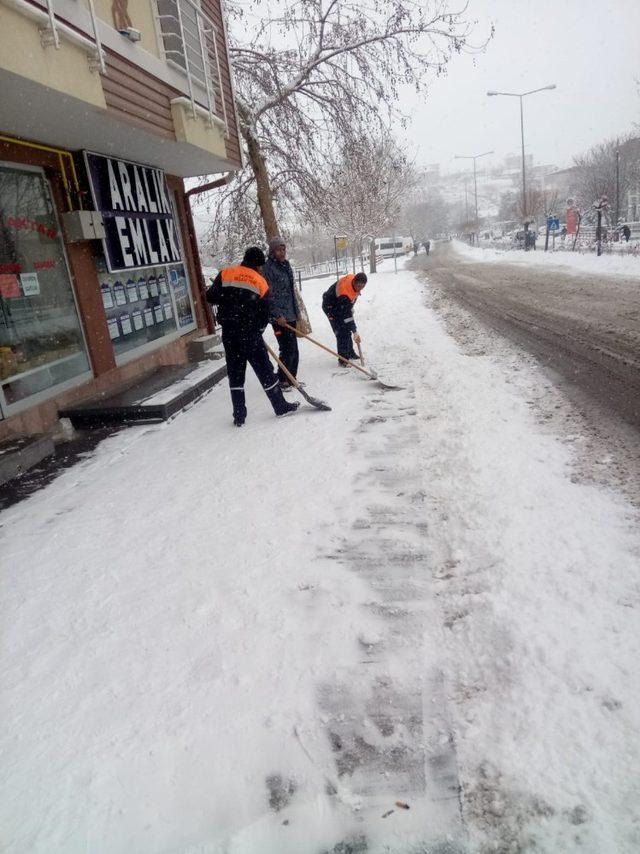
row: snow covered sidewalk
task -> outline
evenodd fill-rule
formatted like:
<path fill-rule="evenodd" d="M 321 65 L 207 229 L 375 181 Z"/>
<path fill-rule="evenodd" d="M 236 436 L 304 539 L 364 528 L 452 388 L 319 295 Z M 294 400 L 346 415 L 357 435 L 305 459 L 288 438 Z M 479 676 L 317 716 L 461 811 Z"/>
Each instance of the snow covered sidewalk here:
<path fill-rule="evenodd" d="M 6 852 L 233 854 L 300 854 L 507 850 L 630 852 L 639 848 L 640 590 L 637 574 L 640 541 L 632 508 L 614 495 L 570 479 L 571 449 L 539 428 L 521 389 L 541 382 L 538 373 L 514 364 L 513 375 L 484 355 L 465 356 L 423 304 L 422 285 L 412 273 L 373 276 L 356 309 L 365 352 L 382 376 L 405 386 L 404 391 L 382 392 L 372 382 L 338 368 L 328 356 L 302 341 L 302 376 L 310 393 L 332 403 L 331 414 L 304 407 L 292 418 L 276 420 L 252 374 L 248 383 L 249 420 L 241 431 L 231 426 L 228 390 L 223 385 L 171 423 L 125 430 L 35 496 L 0 515 L 2 613 L 0 819 Z M 317 338 L 332 343 L 318 304 L 327 280 L 303 286 Z"/>

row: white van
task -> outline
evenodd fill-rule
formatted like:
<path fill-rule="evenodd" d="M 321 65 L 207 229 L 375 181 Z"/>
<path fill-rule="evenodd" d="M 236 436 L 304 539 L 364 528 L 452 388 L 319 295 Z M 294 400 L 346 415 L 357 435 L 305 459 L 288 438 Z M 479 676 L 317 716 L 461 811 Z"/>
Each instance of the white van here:
<path fill-rule="evenodd" d="M 401 237 L 384 237 L 375 239 L 376 254 L 386 258 L 404 255 L 407 250 L 406 247 L 406 241 Z"/>

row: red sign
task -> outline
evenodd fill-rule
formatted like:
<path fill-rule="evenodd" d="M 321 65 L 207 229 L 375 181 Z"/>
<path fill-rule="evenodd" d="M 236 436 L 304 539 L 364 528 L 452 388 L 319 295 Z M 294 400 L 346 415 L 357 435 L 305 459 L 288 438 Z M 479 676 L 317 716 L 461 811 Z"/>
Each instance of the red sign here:
<path fill-rule="evenodd" d="M 577 230 L 577 214 L 576 210 L 572 208 L 567 208 L 566 222 L 567 234 L 575 234 Z"/>

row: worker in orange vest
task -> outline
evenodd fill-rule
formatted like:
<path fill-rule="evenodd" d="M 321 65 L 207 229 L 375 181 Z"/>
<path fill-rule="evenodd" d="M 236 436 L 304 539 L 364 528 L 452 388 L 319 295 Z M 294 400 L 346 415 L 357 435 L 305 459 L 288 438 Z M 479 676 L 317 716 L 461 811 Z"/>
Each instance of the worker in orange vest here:
<path fill-rule="evenodd" d="M 225 351 L 229 384 L 233 408 L 233 422 L 235 426 L 243 426 L 247 413 L 244 388 L 247 361 L 251 365 L 268 397 L 277 417 L 297 410 L 299 402 L 286 402 L 269 358 L 262 335 L 269 321 L 268 285 L 261 273 L 266 258 L 259 247 L 251 247 L 246 250 L 241 264 L 223 269 L 216 277 L 206 294 L 207 302 L 218 307 L 217 318 L 222 327 L 222 341 Z"/>
<path fill-rule="evenodd" d="M 359 295 L 367 282 L 367 276 L 363 273 L 345 275 L 336 282 L 323 294 L 322 305 L 323 310 L 328 318 L 336 337 L 338 354 L 348 360 L 359 358 L 353 348 L 352 336 L 357 344 L 361 343 L 353 313 L 353 307 Z M 340 359 L 339 364 L 345 364 Z"/>

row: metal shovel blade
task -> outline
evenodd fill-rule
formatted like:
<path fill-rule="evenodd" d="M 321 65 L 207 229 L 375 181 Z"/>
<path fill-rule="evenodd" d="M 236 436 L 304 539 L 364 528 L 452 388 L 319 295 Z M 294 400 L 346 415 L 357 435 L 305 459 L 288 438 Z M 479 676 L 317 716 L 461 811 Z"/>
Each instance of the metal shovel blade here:
<path fill-rule="evenodd" d="M 299 392 L 309 404 L 318 409 L 324 411 L 332 411 L 331 407 L 325 402 L 314 397 L 310 395 L 299 385 L 295 386 Z"/>

